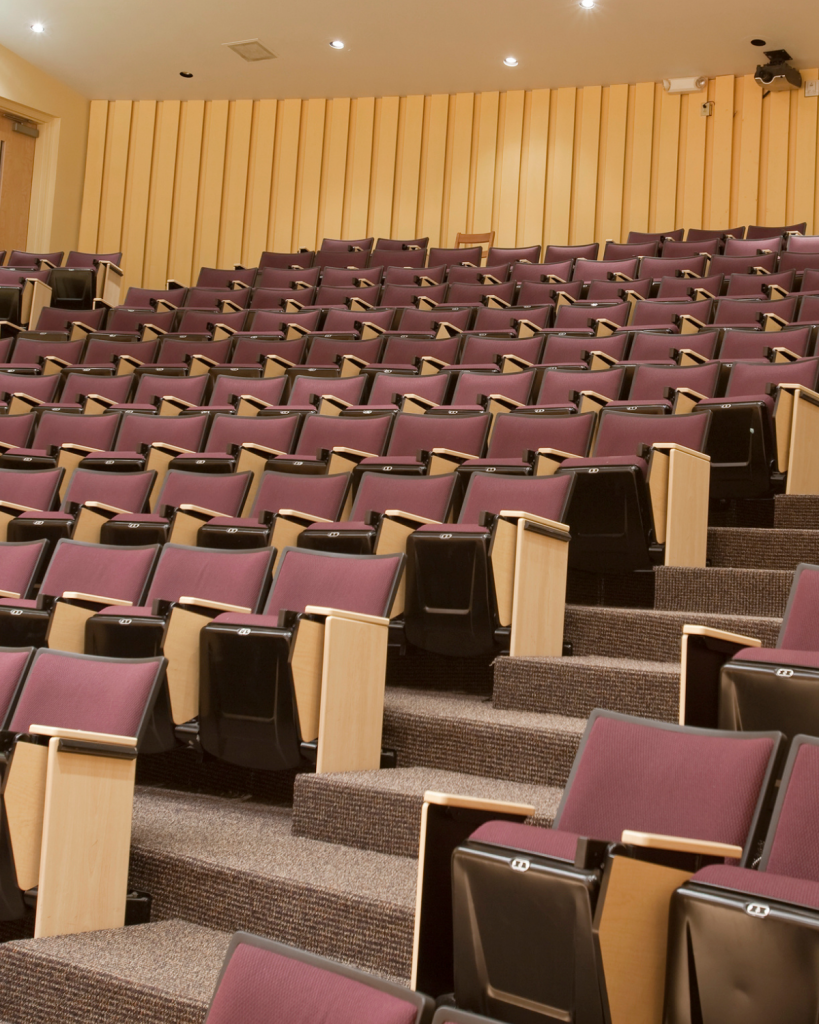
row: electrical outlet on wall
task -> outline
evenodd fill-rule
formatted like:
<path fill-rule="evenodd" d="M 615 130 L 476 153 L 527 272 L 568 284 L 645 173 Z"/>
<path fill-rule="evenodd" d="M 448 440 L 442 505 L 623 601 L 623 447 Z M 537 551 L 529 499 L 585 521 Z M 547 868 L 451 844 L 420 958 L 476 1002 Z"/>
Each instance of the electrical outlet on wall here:
<path fill-rule="evenodd" d="M 804 86 L 804 93 L 806 97 L 814 97 L 819 96 L 819 78 L 814 80 L 806 80 Z"/>

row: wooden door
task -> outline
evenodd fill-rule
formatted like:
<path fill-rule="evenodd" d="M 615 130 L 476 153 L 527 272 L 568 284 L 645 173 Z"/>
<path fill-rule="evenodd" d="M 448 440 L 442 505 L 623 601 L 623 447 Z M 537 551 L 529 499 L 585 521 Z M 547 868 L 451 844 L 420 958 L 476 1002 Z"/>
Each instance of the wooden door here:
<path fill-rule="evenodd" d="M 26 250 L 34 157 L 36 139 L 30 136 L 14 131 L 14 122 L 0 114 L 0 250 L 10 251 L 14 249 Z"/>

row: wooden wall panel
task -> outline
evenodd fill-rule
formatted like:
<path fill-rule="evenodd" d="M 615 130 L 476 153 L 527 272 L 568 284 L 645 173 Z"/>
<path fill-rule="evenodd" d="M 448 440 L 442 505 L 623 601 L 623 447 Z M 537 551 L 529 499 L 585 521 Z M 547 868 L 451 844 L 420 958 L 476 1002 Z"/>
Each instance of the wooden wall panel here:
<path fill-rule="evenodd" d="M 430 237 L 432 244 L 452 245 L 458 231 L 495 230 L 498 245 L 622 240 L 628 231 L 807 220 L 812 231 L 819 212 L 817 145 L 819 141 L 819 101 L 796 91 L 765 96 L 751 77 L 721 76 L 700 93 L 669 97 L 658 83 L 432 96 L 190 101 L 92 101 L 79 244 L 86 251 L 125 250 L 125 284 L 162 287 L 167 277 L 192 282 L 201 265 L 253 265 L 263 249 L 286 251 L 319 244 L 323 237 Z M 700 116 L 704 99 L 714 100 L 713 117 Z"/>

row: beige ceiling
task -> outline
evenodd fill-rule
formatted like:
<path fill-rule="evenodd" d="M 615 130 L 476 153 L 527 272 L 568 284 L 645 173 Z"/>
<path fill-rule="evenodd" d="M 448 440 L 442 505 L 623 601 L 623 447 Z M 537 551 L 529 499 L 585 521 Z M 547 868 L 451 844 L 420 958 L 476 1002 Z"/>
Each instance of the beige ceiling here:
<path fill-rule="evenodd" d="M 644 81 L 691 75 L 748 74 L 763 57 L 749 40 L 760 36 L 773 48 L 789 48 L 797 67 L 816 67 L 819 62 L 819 5 L 813 0 L 598 0 L 595 10 L 584 12 L 574 0 L 209 0 L 0 0 L 0 40 L 8 47 L 88 97 L 116 99 L 309 97 L 446 93 Z M 249 64 L 220 44 L 257 37 L 279 57 L 275 60 Z M 509 70 L 501 62 L 509 54 L 518 58 L 520 66 Z M 39 19 L 47 29 L 39 36 L 31 32 L 30 24 Z M 330 39 L 344 39 L 346 50 L 331 50 Z M 193 71 L 193 79 L 180 79 L 179 71 Z"/>

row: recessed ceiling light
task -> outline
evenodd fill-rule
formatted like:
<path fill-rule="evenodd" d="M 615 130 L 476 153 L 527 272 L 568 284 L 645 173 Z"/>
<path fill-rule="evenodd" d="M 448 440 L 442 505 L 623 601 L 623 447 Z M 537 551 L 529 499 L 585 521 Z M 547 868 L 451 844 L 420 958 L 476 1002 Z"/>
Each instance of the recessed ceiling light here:
<path fill-rule="evenodd" d="M 194 73 L 183 71 L 179 73 L 181 77 L 188 79 L 192 78 Z"/>
<path fill-rule="evenodd" d="M 503 62 L 506 66 L 510 67 L 514 67 L 518 66 L 518 60 L 512 56 L 505 58 Z"/>
<path fill-rule="evenodd" d="M 345 45 L 342 40 L 332 40 L 329 45 L 335 49 L 340 50 L 344 49 Z"/>
<path fill-rule="evenodd" d="M 591 9 L 595 7 L 596 0 L 580 0 L 580 6 L 585 9 Z"/>
<path fill-rule="evenodd" d="M 44 32 L 44 24 L 40 22 L 36 22 L 31 25 L 31 30 L 36 33 L 40 34 Z"/>
<path fill-rule="evenodd" d="M 767 45 L 766 41 L 760 38 L 755 38 L 751 40 L 751 45 L 755 46 L 760 47 Z"/>

